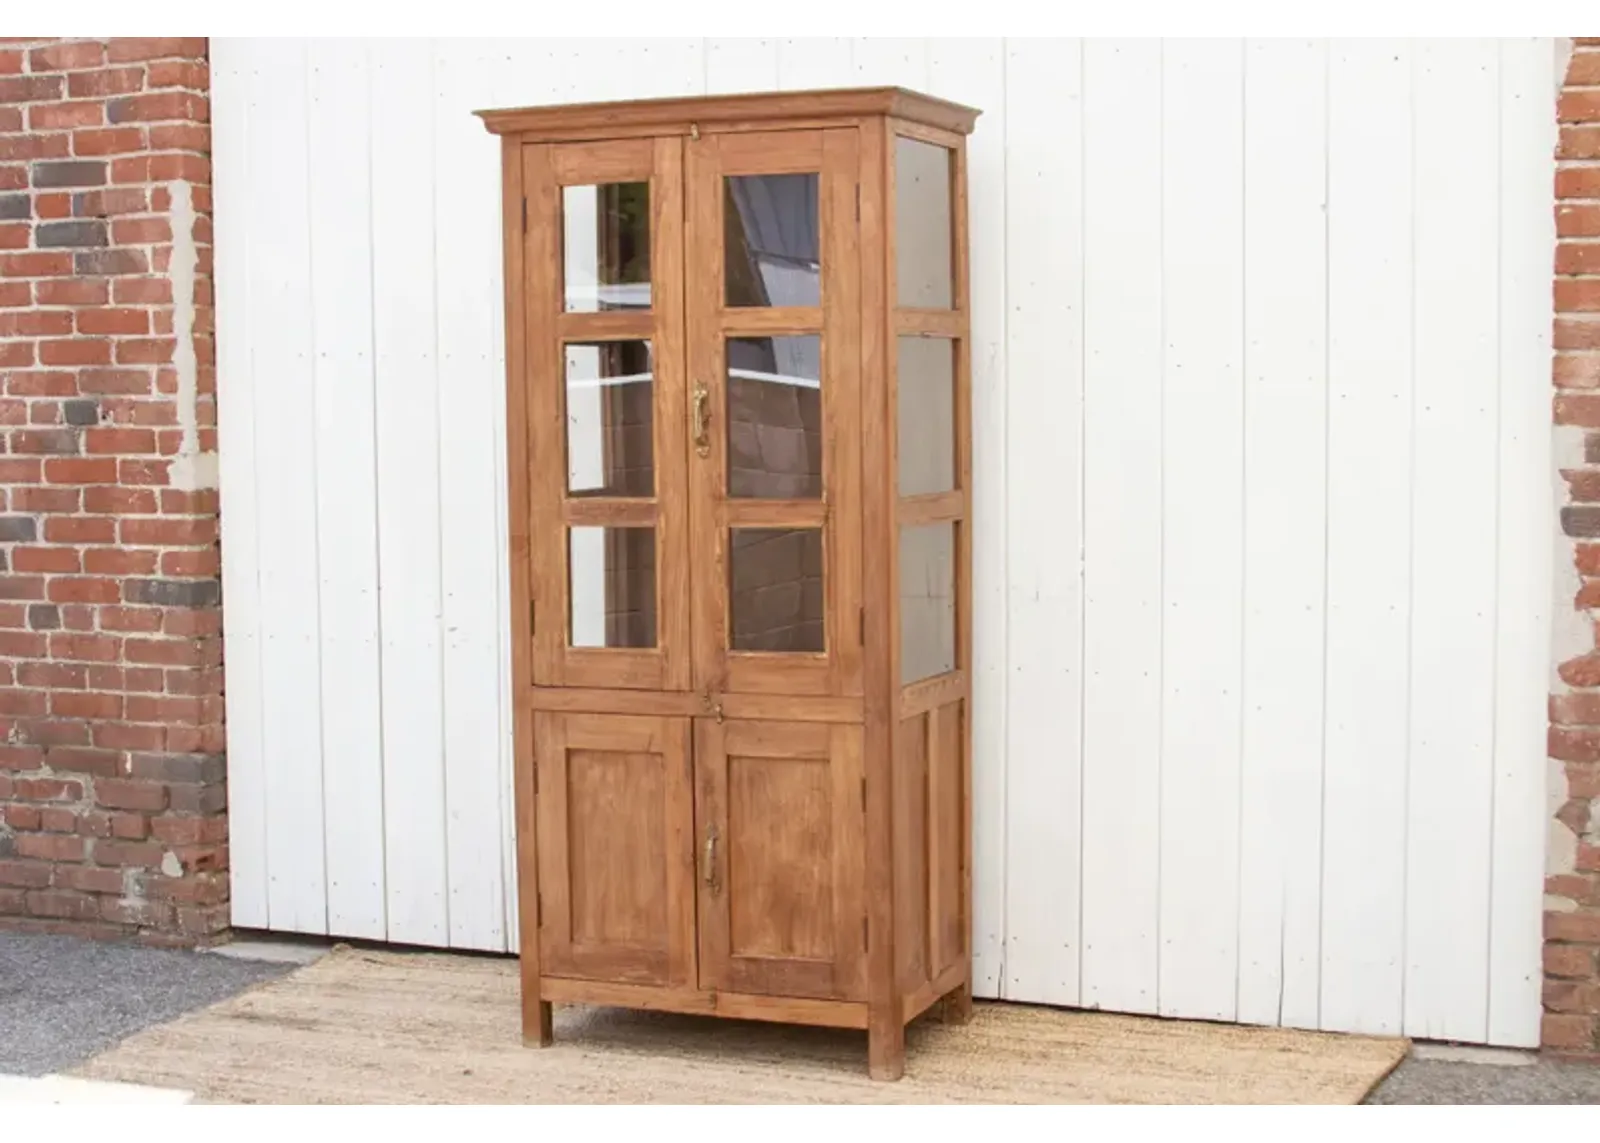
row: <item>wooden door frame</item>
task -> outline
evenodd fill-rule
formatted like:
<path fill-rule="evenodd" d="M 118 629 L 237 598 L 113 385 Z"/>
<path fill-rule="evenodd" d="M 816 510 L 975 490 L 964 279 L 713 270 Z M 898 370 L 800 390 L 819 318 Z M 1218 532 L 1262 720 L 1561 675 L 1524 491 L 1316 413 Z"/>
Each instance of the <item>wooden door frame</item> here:
<path fill-rule="evenodd" d="M 695 816 L 701 849 L 698 885 L 699 983 L 704 990 L 823 1000 L 864 1001 L 867 997 L 867 936 L 863 903 L 865 880 L 865 819 L 861 725 L 849 723 L 803 723 L 751 720 L 732 722 L 700 717 L 694 725 Z M 773 760 L 813 760 L 829 769 L 832 852 L 826 856 L 832 886 L 834 959 L 828 962 L 790 958 L 734 956 L 732 948 L 731 917 L 733 898 L 727 874 L 735 860 L 730 829 L 729 762 L 732 756 Z"/>
<path fill-rule="evenodd" d="M 688 719 L 540 712 L 533 717 L 539 878 L 535 888 L 539 933 L 539 957 L 547 974 L 679 988 L 692 985 L 695 974 L 694 818 L 692 757 Z M 663 768 L 663 816 L 666 947 L 660 951 L 622 947 L 584 948 L 575 943 L 571 933 L 568 759 L 572 749 L 660 755 Z"/>
<path fill-rule="evenodd" d="M 708 133 L 686 144 L 687 365 L 692 384 L 706 386 L 711 414 L 707 457 L 688 452 L 692 547 L 694 682 L 711 711 L 722 695 L 861 696 L 862 633 L 860 475 L 861 308 L 858 206 L 860 131 L 855 123 L 824 129 Z M 822 338 L 823 494 L 819 500 L 734 499 L 728 496 L 726 338 L 808 334 Z M 819 174 L 819 244 L 822 268 L 822 305 L 815 307 L 729 307 L 724 304 L 723 176 L 812 172 Z M 819 527 L 823 534 L 825 651 L 820 654 L 730 651 L 728 531 L 731 527 Z"/>
<path fill-rule="evenodd" d="M 520 276 L 522 299 L 518 354 L 523 381 L 518 396 L 527 439 L 512 480 L 523 485 L 520 498 L 534 542 L 513 551 L 514 562 L 528 562 L 532 640 L 529 683 L 534 686 L 565 686 L 672 691 L 688 689 L 691 673 L 688 624 L 688 522 L 684 491 L 684 438 L 679 430 L 685 415 L 683 352 L 683 216 L 682 139 L 663 137 L 587 143 L 526 144 L 520 150 L 521 191 L 526 197 Z M 567 493 L 566 392 L 563 348 L 568 342 L 649 341 L 652 354 L 652 449 L 655 486 L 651 497 L 573 497 Z M 565 312 L 560 212 L 563 186 L 649 181 L 652 309 L 645 311 Z M 644 526 L 654 529 L 655 646 L 651 648 L 569 647 L 570 600 L 568 536 L 578 526 Z"/>

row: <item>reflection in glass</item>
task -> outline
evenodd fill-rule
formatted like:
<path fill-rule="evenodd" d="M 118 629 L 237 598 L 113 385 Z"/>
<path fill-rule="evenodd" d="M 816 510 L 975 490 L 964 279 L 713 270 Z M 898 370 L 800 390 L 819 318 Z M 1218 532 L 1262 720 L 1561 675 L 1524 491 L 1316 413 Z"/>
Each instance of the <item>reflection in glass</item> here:
<path fill-rule="evenodd" d="M 952 269 L 951 152 L 944 147 L 897 135 L 895 147 L 895 231 L 897 299 L 898 306 L 949 309 L 952 305 Z"/>
<path fill-rule="evenodd" d="M 619 527 L 579 526 L 569 529 L 570 646 L 577 647 L 648 648 L 656 646 L 655 532 L 650 527 Z"/>
<path fill-rule="evenodd" d="M 728 373 L 727 393 L 728 495 L 738 498 L 789 499 L 818 499 L 822 496 L 821 377 L 821 338 L 817 335 L 732 339 L 726 342 Z"/>
<path fill-rule="evenodd" d="M 724 185 L 725 292 L 727 306 L 815 306 L 820 304 L 819 178 L 817 174 L 773 174 L 725 177 Z"/>
<path fill-rule="evenodd" d="M 821 529 L 733 528 L 729 535 L 730 648 L 737 651 L 818 652 L 824 651 L 823 543 Z"/>
<path fill-rule="evenodd" d="M 901 683 L 906 684 L 955 670 L 955 523 L 947 522 L 901 528 L 899 545 L 901 629 Z"/>
<path fill-rule="evenodd" d="M 653 455 L 653 383 L 651 343 L 639 340 L 595 343 L 569 343 L 564 346 L 566 395 L 567 488 L 572 496 L 652 497 L 654 490 Z"/>
<path fill-rule="evenodd" d="M 954 429 L 954 343 L 948 339 L 905 335 L 898 337 L 898 495 L 907 496 L 950 491 L 954 488 L 955 452 Z"/>
<path fill-rule="evenodd" d="M 650 303 L 649 183 L 643 182 L 563 187 L 563 256 L 565 309 L 569 312 L 592 312 L 623 309 L 649 309 Z"/>

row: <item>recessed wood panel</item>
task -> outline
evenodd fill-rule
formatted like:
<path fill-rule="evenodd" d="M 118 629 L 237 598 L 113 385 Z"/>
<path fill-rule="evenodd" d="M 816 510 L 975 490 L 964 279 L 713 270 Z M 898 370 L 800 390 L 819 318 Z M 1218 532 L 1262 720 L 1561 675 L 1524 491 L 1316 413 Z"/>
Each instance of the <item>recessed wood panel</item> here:
<path fill-rule="evenodd" d="M 929 971 L 936 974 L 963 958 L 967 947 L 965 897 L 964 801 L 966 793 L 962 763 L 964 704 L 959 701 L 930 711 L 927 716 L 927 815 Z"/>
<path fill-rule="evenodd" d="M 922 713 L 901 721 L 896 739 L 895 790 L 895 836 L 894 840 L 897 977 L 903 989 L 914 988 L 928 979 L 930 972 L 928 949 L 929 800 L 928 795 L 928 714 Z"/>
<path fill-rule="evenodd" d="M 738 956 L 831 960 L 834 951 L 832 868 L 816 859 L 833 851 L 830 776 L 827 757 L 774 759 L 733 756 L 728 759 L 728 885 L 731 953 Z"/>
<path fill-rule="evenodd" d="M 744 993 L 825 999 L 858 999 L 864 996 L 863 836 L 861 730 L 859 725 L 699 719 L 696 726 L 695 764 L 699 858 L 700 982 L 703 988 Z"/>
<path fill-rule="evenodd" d="M 559 975 L 640 983 L 688 985 L 693 977 L 693 817 L 687 719 L 538 712 L 533 715 L 537 796 L 538 883 L 534 898 L 543 971 Z"/>
<path fill-rule="evenodd" d="M 617 944 L 665 951 L 668 938 L 666 904 L 668 867 L 663 808 L 666 787 L 660 754 L 574 750 L 566 758 L 568 850 L 571 874 L 570 911 L 573 944 Z"/>

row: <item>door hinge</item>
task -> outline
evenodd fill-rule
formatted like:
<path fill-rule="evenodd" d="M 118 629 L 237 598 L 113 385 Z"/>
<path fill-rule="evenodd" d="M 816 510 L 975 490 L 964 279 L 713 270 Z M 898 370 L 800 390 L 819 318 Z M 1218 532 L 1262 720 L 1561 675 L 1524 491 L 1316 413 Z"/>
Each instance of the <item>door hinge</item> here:
<path fill-rule="evenodd" d="M 527 232 L 528 222 L 528 211 L 527 198 L 524 196 L 521 201 L 521 224 L 523 232 Z"/>
<path fill-rule="evenodd" d="M 532 767 L 532 791 L 535 796 L 539 794 L 539 767 L 536 759 Z"/>
<path fill-rule="evenodd" d="M 536 605 L 534 600 L 530 599 L 529 604 L 529 635 L 536 634 Z"/>
<path fill-rule="evenodd" d="M 864 915 L 862 925 L 862 938 L 864 950 L 870 949 L 869 932 L 869 918 Z"/>
<path fill-rule="evenodd" d="M 859 645 L 865 646 L 866 622 L 866 617 L 864 606 L 859 609 L 858 616 Z"/>
<path fill-rule="evenodd" d="M 542 893 L 536 893 L 536 927 L 542 927 Z"/>
<path fill-rule="evenodd" d="M 861 188 L 858 183 L 855 188 L 855 220 L 859 223 L 861 216 Z"/>
<path fill-rule="evenodd" d="M 860 778 L 860 799 L 862 811 L 865 812 L 867 803 L 867 782 L 865 777 Z"/>

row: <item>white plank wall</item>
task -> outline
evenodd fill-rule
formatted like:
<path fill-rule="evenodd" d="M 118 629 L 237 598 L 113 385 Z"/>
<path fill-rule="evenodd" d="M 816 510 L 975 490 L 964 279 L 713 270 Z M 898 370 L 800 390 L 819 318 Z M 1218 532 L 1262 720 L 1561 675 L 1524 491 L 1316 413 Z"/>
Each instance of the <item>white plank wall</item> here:
<path fill-rule="evenodd" d="M 481 107 L 680 94 L 900 83 L 984 109 L 970 149 L 975 453 L 975 966 L 979 994 L 1060 1005 L 1510 1044 L 1537 1042 L 1551 528 L 1547 403 L 1554 53 L 1549 41 L 1362 42 L 877 40 L 372 41 L 213 41 L 219 360 L 234 916 L 237 925 L 501 952 L 514 947 L 497 147 L 470 112 Z"/>
<path fill-rule="evenodd" d="M 1327 353 L 1327 44 L 1315 42 L 1263 41 L 1246 45 L 1244 97 L 1244 295 L 1242 744 L 1240 762 L 1238 1020 L 1316 1028 L 1319 1020 L 1322 848 L 1323 685 L 1325 648 Z"/>

